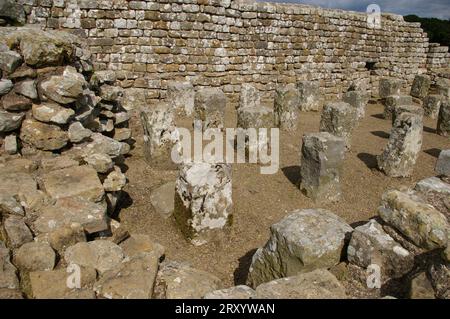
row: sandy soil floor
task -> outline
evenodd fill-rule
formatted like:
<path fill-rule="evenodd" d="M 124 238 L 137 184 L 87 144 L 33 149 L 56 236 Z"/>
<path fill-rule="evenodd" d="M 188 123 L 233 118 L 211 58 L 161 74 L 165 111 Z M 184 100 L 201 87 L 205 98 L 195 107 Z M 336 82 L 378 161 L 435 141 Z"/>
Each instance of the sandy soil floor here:
<path fill-rule="evenodd" d="M 196 268 L 211 272 L 223 280 L 226 286 L 244 283 L 251 258 L 256 248 L 263 246 L 269 237 L 269 227 L 296 209 L 313 208 L 317 207 L 329 209 L 353 225 L 375 216 L 383 191 L 403 185 L 412 186 L 421 179 L 434 175 L 434 167 L 440 150 L 450 148 L 450 140 L 435 134 L 436 121 L 426 118 L 425 121 L 423 146 L 412 178 L 396 179 L 387 177 L 377 170 L 375 156 L 381 153 L 388 140 L 391 122 L 381 118 L 382 106 L 378 104 L 369 104 L 364 118 L 353 134 L 352 149 L 347 154 L 342 178 L 343 196 L 340 202 L 336 204 L 317 205 L 302 194 L 296 186 L 299 177 L 300 151 L 303 133 L 319 131 L 320 113 L 301 113 L 299 129 L 294 133 L 280 132 L 280 170 L 275 175 L 261 175 L 257 164 L 234 164 L 233 169 L 233 186 L 234 220 L 229 241 L 221 245 L 209 244 L 199 247 L 194 247 L 186 241 L 171 219 L 165 220 L 153 210 L 149 197 L 151 191 L 166 182 L 176 178 L 176 171 L 153 171 L 145 162 L 142 151 L 143 135 L 137 115 L 133 117 L 131 124 L 136 142 L 130 156 L 126 161 L 129 183 L 125 189 L 127 195 L 122 203 L 119 219 L 130 232 L 147 234 L 166 247 L 166 258 L 171 260 L 186 261 Z M 228 107 L 226 123 L 227 127 L 235 127 L 236 116 L 233 107 Z M 183 119 L 181 125 L 190 124 L 190 119 Z"/>

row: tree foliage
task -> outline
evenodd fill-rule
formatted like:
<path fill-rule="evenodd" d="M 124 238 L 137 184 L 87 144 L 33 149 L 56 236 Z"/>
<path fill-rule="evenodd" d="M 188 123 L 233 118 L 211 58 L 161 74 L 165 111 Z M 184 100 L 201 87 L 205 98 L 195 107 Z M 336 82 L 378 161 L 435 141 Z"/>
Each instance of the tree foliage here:
<path fill-rule="evenodd" d="M 415 15 L 408 15 L 404 17 L 405 21 L 412 22 L 420 22 L 423 29 L 427 33 L 431 43 L 439 43 L 443 46 L 450 46 L 450 20 L 442 20 L 435 18 L 422 18 Z"/>

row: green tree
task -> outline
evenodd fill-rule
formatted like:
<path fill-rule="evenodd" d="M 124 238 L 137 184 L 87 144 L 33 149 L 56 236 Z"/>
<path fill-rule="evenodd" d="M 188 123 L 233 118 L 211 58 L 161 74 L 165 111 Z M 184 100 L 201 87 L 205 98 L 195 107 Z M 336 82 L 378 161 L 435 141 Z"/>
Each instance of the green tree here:
<path fill-rule="evenodd" d="M 443 20 L 435 18 L 422 18 L 415 15 L 408 15 L 404 17 L 405 21 L 412 22 L 420 22 L 423 29 L 427 33 L 431 43 L 439 43 L 444 46 L 450 46 L 450 20 Z"/>

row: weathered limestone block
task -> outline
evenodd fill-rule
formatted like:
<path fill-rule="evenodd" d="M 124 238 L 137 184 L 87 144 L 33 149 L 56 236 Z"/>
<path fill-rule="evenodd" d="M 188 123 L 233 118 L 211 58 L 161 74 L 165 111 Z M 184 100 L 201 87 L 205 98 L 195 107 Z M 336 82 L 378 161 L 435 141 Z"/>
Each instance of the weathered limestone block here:
<path fill-rule="evenodd" d="M 169 218 L 173 213 L 174 209 L 175 187 L 175 182 L 168 182 L 154 190 L 152 192 L 150 195 L 150 201 L 155 211 L 159 214 L 165 219 Z"/>
<path fill-rule="evenodd" d="M 68 134 L 59 127 L 55 125 L 46 124 L 31 119 L 27 119 L 23 121 L 20 133 L 21 140 L 27 143 L 32 145 L 38 149 L 51 151 L 60 149 L 67 145 L 69 139 Z"/>
<path fill-rule="evenodd" d="M 326 269 L 318 269 L 313 271 L 295 276 L 274 280 L 270 282 L 259 285 L 256 289 L 256 299 L 345 299 L 346 297 L 345 289 L 335 276 Z"/>
<path fill-rule="evenodd" d="M 413 103 L 412 97 L 408 95 L 392 95 L 387 97 L 383 100 L 384 110 L 383 115 L 385 119 L 392 119 L 392 114 L 394 110 L 397 106 L 404 105 L 412 105 Z"/>
<path fill-rule="evenodd" d="M 18 248 L 24 244 L 33 240 L 33 236 L 30 230 L 24 221 L 22 217 L 16 216 L 11 216 L 6 218 L 3 223 L 3 227 L 5 232 L 8 245 L 11 248 Z"/>
<path fill-rule="evenodd" d="M 301 111 L 318 111 L 321 105 L 320 88 L 318 82 L 306 81 L 301 81 L 297 83 L 297 87 L 299 92 L 299 106 Z"/>
<path fill-rule="evenodd" d="M 41 83 L 41 89 L 44 95 L 50 99 L 58 103 L 64 104 L 68 104 L 74 102 L 78 97 L 82 95 L 85 87 L 87 87 L 87 83 L 82 74 L 78 73 L 74 67 L 67 66 L 61 76 L 53 76 L 46 80 Z"/>
<path fill-rule="evenodd" d="M 98 153 L 93 153 L 95 154 L 90 154 L 85 157 L 84 156 L 84 161 L 91 166 L 99 173 L 105 174 L 109 172 L 113 169 L 114 165 L 114 163 L 110 156 L 106 154 Z"/>
<path fill-rule="evenodd" d="M 125 186 L 127 181 L 126 176 L 119 170 L 121 169 L 117 169 L 108 174 L 108 175 L 104 181 L 103 184 L 105 191 L 110 192 L 116 192 L 121 191 L 124 186 Z"/>
<path fill-rule="evenodd" d="M 204 88 L 197 91 L 195 97 L 194 112 L 194 116 L 196 120 L 202 121 L 202 126 L 203 130 L 210 128 L 217 128 L 222 129 L 224 126 L 224 120 L 225 110 L 227 103 L 227 98 L 221 89 L 217 88 Z"/>
<path fill-rule="evenodd" d="M 100 279 L 95 284 L 94 289 L 99 296 L 110 299 L 152 299 L 153 289 L 158 269 L 159 257 L 154 253 L 144 253 L 123 261 L 123 262 L 116 267 L 103 273 Z"/>
<path fill-rule="evenodd" d="M 121 88 L 120 87 L 106 84 L 105 84 L 101 86 L 99 91 L 99 95 L 103 101 L 110 102 L 115 102 L 122 96 L 123 92 Z"/>
<path fill-rule="evenodd" d="M 4 95 L 11 91 L 12 87 L 13 89 L 13 84 L 11 80 L 7 79 L 0 79 L 0 96 Z"/>
<path fill-rule="evenodd" d="M 16 135 L 9 135 L 5 137 L 4 142 L 4 150 L 7 154 L 12 155 L 16 154 L 18 151 L 18 144 Z"/>
<path fill-rule="evenodd" d="M 58 252 L 59 255 L 64 255 L 65 249 L 78 243 L 87 241 L 85 230 L 79 223 L 71 223 L 71 224 L 58 227 L 53 231 L 49 233 L 42 236 L 43 239 L 48 242 L 53 249 Z"/>
<path fill-rule="evenodd" d="M 175 199 L 175 207 L 174 214 L 176 221 L 186 238 L 190 240 L 194 245 L 201 245 L 207 242 L 221 239 L 231 222 L 232 214 L 232 192 L 231 165 L 223 164 L 195 163 L 185 163 L 181 168 L 176 182 Z"/>
<path fill-rule="evenodd" d="M 75 264 L 79 266 L 90 267 L 95 268 L 101 275 L 109 270 L 117 269 L 121 264 L 124 258 L 124 255 L 120 247 L 112 242 L 107 240 L 97 240 L 89 242 L 81 242 L 67 248 L 64 255 L 64 258 L 67 264 Z"/>
<path fill-rule="evenodd" d="M 429 117 L 433 119 L 437 119 L 439 114 L 439 112 L 442 102 L 442 97 L 439 95 L 429 95 L 425 97 L 423 101 L 424 115 Z"/>
<path fill-rule="evenodd" d="M 248 132 L 248 129 L 258 129 L 252 133 L 259 134 L 259 128 L 265 128 L 268 130 L 274 126 L 274 113 L 272 109 L 260 105 L 259 107 L 240 107 L 237 111 L 237 127 L 242 129 L 247 132 L 246 136 L 245 147 L 247 152 L 251 154 L 259 154 L 256 152 L 262 152 L 263 154 L 267 154 L 267 150 L 269 147 L 269 142 L 268 137 L 266 140 L 258 138 L 256 143 L 250 139 L 250 132 Z"/>
<path fill-rule="evenodd" d="M 1 240 L 0 243 L 0 290 L 5 288 L 10 289 L 19 289 L 19 281 L 15 271 L 17 271 L 15 267 L 11 262 L 11 257 L 10 251 Z"/>
<path fill-rule="evenodd" d="M 450 98 L 444 98 L 441 105 L 438 118 L 437 127 L 437 133 L 442 136 L 450 136 Z"/>
<path fill-rule="evenodd" d="M 405 249 L 383 230 L 382 226 L 374 220 L 370 220 L 369 222 L 361 226 L 355 228 L 350 241 L 347 251 L 348 260 L 352 263 L 364 268 L 366 268 L 370 265 L 375 264 L 381 268 L 382 273 L 388 277 L 398 278 L 409 272 L 414 265 L 414 256 Z"/>
<path fill-rule="evenodd" d="M 23 167 L 15 167 L 8 161 L 7 172 L 0 172 L 0 180 L 2 181 L 0 184 L 0 193 L 9 196 L 16 197 L 24 208 L 33 209 L 40 205 L 45 197 L 42 192 L 37 189 L 37 183 L 30 174 L 23 172 L 28 166 Z"/>
<path fill-rule="evenodd" d="M 343 138 L 347 149 L 350 149 L 351 145 L 351 135 L 357 121 L 357 112 L 355 108 L 344 102 L 336 102 L 334 103 L 329 103 L 324 106 L 321 117 L 320 126 L 320 132 L 327 132 L 335 136 Z"/>
<path fill-rule="evenodd" d="M 411 89 L 410 95 L 417 98 L 421 99 L 427 96 L 431 85 L 431 80 L 429 76 L 427 75 L 421 74 L 423 75 L 416 75 L 413 82 Z"/>
<path fill-rule="evenodd" d="M 435 260 L 428 268 L 429 279 L 430 279 L 433 287 L 436 293 L 436 297 L 442 299 L 450 299 L 450 264 L 444 262 L 439 260 Z"/>
<path fill-rule="evenodd" d="M 450 176 L 450 149 L 446 150 L 441 151 L 435 168 L 436 173 L 440 175 Z"/>
<path fill-rule="evenodd" d="M 25 114 L 17 113 L 13 113 L 7 112 L 0 110 L 0 133 L 3 133 L 13 131 L 19 128 L 24 118 Z"/>
<path fill-rule="evenodd" d="M 6 73 L 11 73 L 13 72 L 19 67 L 23 60 L 20 54 L 14 51 L 9 50 L 4 48 L 3 47 L 0 53 L 0 69 Z"/>
<path fill-rule="evenodd" d="M 52 171 L 44 175 L 42 179 L 42 187 L 49 196 L 54 199 L 58 199 L 68 197 L 80 197 L 89 201 L 98 202 L 102 200 L 104 195 L 104 190 L 96 172 L 91 166 L 75 166 L 68 168 Z"/>
<path fill-rule="evenodd" d="M 450 98 L 450 79 L 442 78 L 440 78 L 436 80 L 436 85 L 435 83 L 437 94 L 440 95 L 441 95 L 447 98 Z"/>
<path fill-rule="evenodd" d="M 240 286 L 237 286 L 225 289 L 217 290 L 211 292 L 206 294 L 203 298 L 204 299 L 255 299 L 256 297 L 256 291 L 251 288 L 247 286 L 243 285 L 238 285 Z"/>
<path fill-rule="evenodd" d="M 76 113 L 71 108 L 67 108 L 63 107 L 58 104 L 54 103 L 44 103 L 38 105 L 34 104 L 32 107 L 32 111 L 33 117 L 37 120 L 41 122 L 49 123 L 62 124 L 66 124 L 69 120 Z"/>
<path fill-rule="evenodd" d="M 392 112 L 392 125 L 394 125 L 395 121 L 400 114 L 405 113 L 409 113 L 417 115 L 421 118 L 423 118 L 424 114 L 424 110 L 422 106 L 411 104 L 406 104 L 404 105 L 399 105 L 395 106 Z"/>
<path fill-rule="evenodd" d="M 17 94 L 13 91 L 11 91 L 11 92 L 3 96 L 1 99 L 0 105 L 2 105 L 3 109 L 7 111 L 17 112 L 18 111 L 26 111 L 30 109 L 32 105 L 32 101 L 29 99 L 23 96 Z"/>
<path fill-rule="evenodd" d="M 30 242 L 21 246 L 17 251 L 14 257 L 14 262 L 18 269 L 22 271 L 32 272 L 33 271 L 39 271 L 52 270 L 55 266 L 56 259 L 56 255 L 52 248 L 47 243 L 35 242 Z"/>
<path fill-rule="evenodd" d="M 398 79 L 388 78 L 381 78 L 379 84 L 379 96 L 381 99 L 385 99 L 389 96 L 396 95 L 400 95 L 400 91 L 402 87 L 403 83 L 403 81 Z"/>
<path fill-rule="evenodd" d="M 238 109 L 253 108 L 259 108 L 261 103 L 261 95 L 258 89 L 253 85 L 246 83 L 245 83 L 241 85 L 241 88 L 239 104 L 239 105 Z"/>
<path fill-rule="evenodd" d="M 388 143 L 382 154 L 377 157 L 378 168 L 391 177 L 409 177 L 412 173 L 421 148 L 422 144 L 423 123 L 421 117 L 417 115 L 409 113 L 402 113 L 396 120 L 392 129 Z"/>
<path fill-rule="evenodd" d="M 156 255 L 158 259 L 159 259 L 165 255 L 165 247 L 154 241 L 149 237 L 151 236 L 140 234 L 132 234 L 130 237 L 120 243 L 120 247 L 122 248 L 125 257 L 132 258 L 137 256 L 143 253 L 152 253 Z"/>
<path fill-rule="evenodd" d="M 186 115 L 190 116 L 194 112 L 195 90 L 191 82 L 187 81 L 172 81 L 168 83 L 167 91 L 166 100 L 170 107 L 176 110 L 180 111 Z"/>
<path fill-rule="evenodd" d="M 180 137 L 179 132 L 175 126 L 174 121 L 173 112 L 168 104 L 164 103 L 160 103 L 151 109 L 142 111 L 140 116 L 144 131 L 144 153 L 146 161 L 153 167 L 165 169 L 173 169 L 178 166 L 172 161 L 172 150 L 177 147 L 180 147 L 178 143 Z"/>
<path fill-rule="evenodd" d="M 349 91 L 344 94 L 343 98 L 343 102 L 347 103 L 356 109 L 356 116 L 358 120 L 362 119 L 365 115 L 365 111 L 368 101 L 368 93 L 363 91 Z"/>
<path fill-rule="evenodd" d="M 378 213 L 385 222 L 391 225 L 417 246 L 430 250 L 438 248 L 446 247 L 448 239 L 449 225 L 445 216 L 438 211 L 432 206 L 423 202 L 422 200 L 413 194 L 402 192 L 395 190 L 391 190 L 383 194 L 381 206 L 378 209 Z"/>
<path fill-rule="evenodd" d="M 59 199 L 52 205 L 42 208 L 38 217 L 34 224 L 36 231 L 40 233 L 48 233 L 54 231 L 63 226 L 69 226 L 74 223 L 80 224 L 88 234 L 90 234 L 106 230 L 108 229 L 106 210 L 106 206 L 104 205 L 91 202 L 81 197 L 65 197 Z"/>
<path fill-rule="evenodd" d="M 435 294 L 432 285 L 425 272 L 421 272 L 411 280 L 409 296 L 410 299 L 435 299 Z"/>
<path fill-rule="evenodd" d="M 421 180 L 415 185 L 414 189 L 417 193 L 417 195 L 424 199 L 426 203 L 430 204 L 439 211 L 445 215 L 447 215 L 449 210 L 450 204 L 450 184 L 444 182 L 441 178 L 433 176 L 433 177 L 426 178 Z"/>
<path fill-rule="evenodd" d="M 321 268 L 329 268 L 339 263 L 346 236 L 350 234 L 353 229 L 339 217 L 329 211 L 321 209 L 309 209 L 305 210 L 296 210 L 279 222 L 271 226 L 271 237 L 264 247 L 257 250 L 253 257 L 249 272 L 248 281 L 251 287 L 256 287 L 263 283 L 279 278 L 291 276 Z"/>
<path fill-rule="evenodd" d="M 219 278 L 202 270 L 195 269 L 186 264 L 175 262 L 167 262 L 159 271 L 157 277 L 157 287 L 155 287 L 155 294 L 158 299 L 201 299 L 205 294 L 222 288 L 222 284 Z"/>
<path fill-rule="evenodd" d="M 4 216 L 9 215 L 13 215 L 22 216 L 26 215 L 23 208 L 18 200 L 17 196 L 13 196 L 6 194 L 0 194 L 0 214 Z"/>
<path fill-rule="evenodd" d="M 304 135 L 303 140 L 301 166 L 300 173 L 301 177 L 300 186 L 301 191 L 307 196 L 317 201 L 338 201 L 341 195 L 340 178 L 342 170 L 345 153 L 345 143 L 343 139 L 332 135 L 328 133 L 325 132 L 321 133 L 315 133 Z"/>
<path fill-rule="evenodd" d="M 15 88 L 14 87 L 15 92 L 30 99 L 34 100 L 38 98 L 38 94 L 37 92 L 35 80 L 25 80 L 20 82 L 16 83 Z"/>
<path fill-rule="evenodd" d="M 91 76 L 89 84 L 90 84 L 92 88 L 97 89 L 103 84 L 114 84 L 117 78 L 115 72 L 111 70 L 103 70 L 99 71 L 95 71 Z"/>
<path fill-rule="evenodd" d="M 275 125 L 280 128 L 287 131 L 294 131 L 298 128 L 299 105 L 299 92 L 295 84 L 291 83 L 292 84 L 283 85 L 279 86 L 276 90 L 275 95 L 274 110 L 275 108 Z"/>
<path fill-rule="evenodd" d="M 123 91 L 123 95 L 121 99 L 121 104 L 124 109 L 128 111 L 134 110 L 134 109 L 138 110 L 147 107 L 146 96 L 146 91 L 145 89 L 137 88 L 129 88 Z"/>

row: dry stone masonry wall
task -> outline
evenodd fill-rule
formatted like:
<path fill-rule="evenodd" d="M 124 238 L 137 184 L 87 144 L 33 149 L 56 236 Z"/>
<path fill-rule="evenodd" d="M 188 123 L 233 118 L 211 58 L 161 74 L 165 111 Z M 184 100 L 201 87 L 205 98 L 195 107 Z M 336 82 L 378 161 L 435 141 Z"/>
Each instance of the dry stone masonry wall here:
<path fill-rule="evenodd" d="M 428 39 L 418 23 L 406 23 L 400 15 L 382 14 L 382 29 L 369 29 L 366 14 L 337 10 L 330 10 L 295 4 L 280 4 L 249 1 L 213 0 L 109 1 L 81 0 L 18 0 L 25 7 L 27 23 L 40 24 L 47 29 L 68 29 L 87 39 L 94 56 L 96 70 L 108 69 L 116 71 L 121 85 L 141 94 L 140 100 L 164 98 L 169 80 L 189 79 L 196 86 L 220 86 L 231 98 L 231 102 L 238 102 L 241 83 L 253 83 L 269 97 L 273 97 L 277 83 L 293 83 L 303 80 L 317 80 L 324 93 L 331 97 L 346 91 L 352 82 L 361 82 L 376 88 L 379 77 L 384 76 L 403 78 L 410 84 L 417 73 L 427 73 L 427 62 L 440 63 L 446 57 L 433 58 L 434 54 L 428 53 Z"/>

